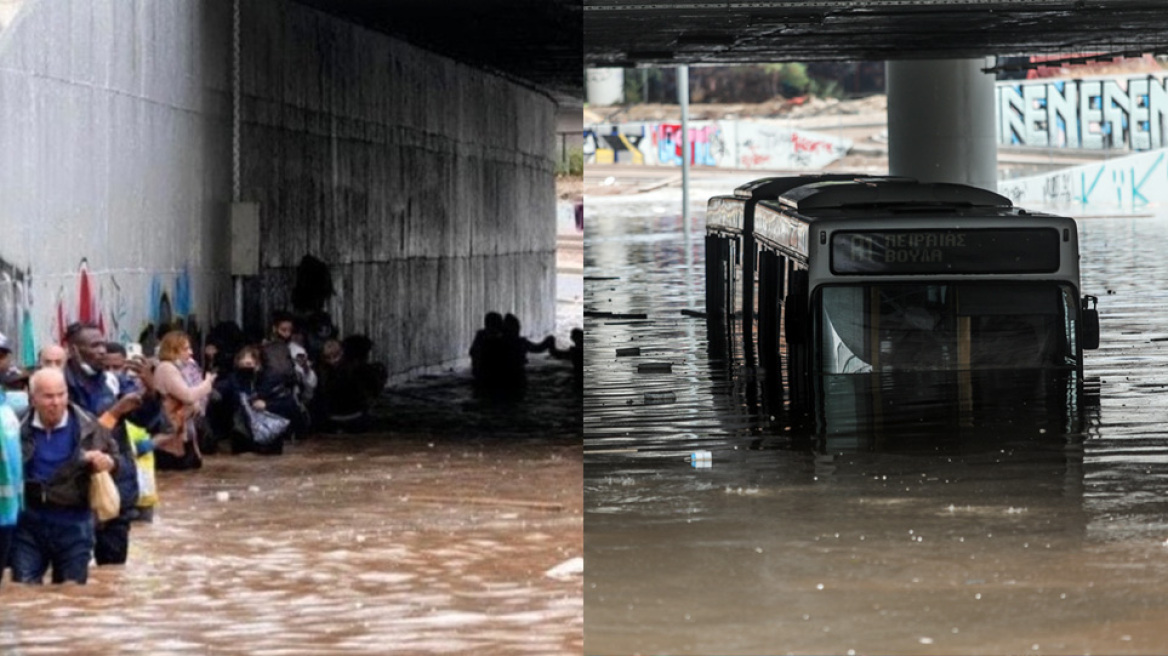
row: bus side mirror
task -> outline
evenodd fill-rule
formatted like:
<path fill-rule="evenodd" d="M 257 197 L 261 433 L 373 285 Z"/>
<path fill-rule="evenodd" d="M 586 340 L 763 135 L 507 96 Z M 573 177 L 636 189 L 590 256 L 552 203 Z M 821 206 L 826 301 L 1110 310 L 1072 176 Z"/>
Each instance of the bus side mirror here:
<path fill-rule="evenodd" d="M 1099 348 L 1100 338 L 1100 329 L 1099 316 L 1097 308 L 1097 297 L 1085 295 L 1082 300 L 1082 316 L 1083 324 L 1082 337 L 1082 346 L 1084 350 L 1090 350 Z"/>

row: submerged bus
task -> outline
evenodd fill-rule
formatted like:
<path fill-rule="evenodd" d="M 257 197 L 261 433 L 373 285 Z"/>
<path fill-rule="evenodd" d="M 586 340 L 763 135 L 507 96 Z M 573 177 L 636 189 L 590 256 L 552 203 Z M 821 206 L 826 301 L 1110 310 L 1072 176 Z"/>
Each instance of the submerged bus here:
<path fill-rule="evenodd" d="M 1083 389 L 1083 350 L 1098 347 L 1099 325 L 1095 298 L 1080 293 L 1077 227 L 1073 219 L 1019 209 L 1002 195 L 965 185 L 920 182 L 905 178 L 822 175 L 759 179 L 708 202 L 706 245 L 706 315 L 719 324 L 739 325 L 745 353 L 756 353 L 768 376 L 783 377 L 790 411 L 813 418 L 820 434 L 859 435 L 878 429 L 883 421 L 897 412 L 955 428 L 975 425 L 987 418 L 1012 422 L 1028 412 L 1064 424 L 1060 429 L 1074 432 L 1075 407 Z"/>

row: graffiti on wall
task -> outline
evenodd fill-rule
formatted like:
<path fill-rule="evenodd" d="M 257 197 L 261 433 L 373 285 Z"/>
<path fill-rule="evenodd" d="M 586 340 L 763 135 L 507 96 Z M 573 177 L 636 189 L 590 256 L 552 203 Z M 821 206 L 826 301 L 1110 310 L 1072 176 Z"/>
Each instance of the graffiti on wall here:
<path fill-rule="evenodd" d="M 37 347 L 33 336 L 32 323 L 32 302 L 31 287 L 32 275 L 29 269 L 22 270 L 0 258 L 0 331 L 9 339 L 15 361 L 27 367 L 35 361 Z"/>
<path fill-rule="evenodd" d="M 843 147 L 839 139 L 816 133 L 782 128 L 763 123 L 753 122 L 739 125 L 738 136 L 741 145 L 738 165 L 744 168 L 820 169 L 843 156 L 850 147 L 850 141 Z"/>
<path fill-rule="evenodd" d="M 688 128 L 688 137 L 691 149 L 691 165 L 718 166 L 725 156 L 725 149 L 720 128 L 717 124 Z M 656 126 L 653 134 L 657 147 L 657 160 L 659 164 L 681 165 L 683 156 L 682 151 L 681 124 L 663 123 Z"/>
<path fill-rule="evenodd" d="M 996 88 L 998 139 L 999 145 L 1046 146 L 1094 149 L 1118 148 L 1145 150 L 1167 146 L 1168 90 L 1165 78 L 1139 77 L 1108 79 L 1051 80 L 1019 83 L 1000 83 Z"/>
<path fill-rule="evenodd" d="M 79 265 L 76 303 L 71 304 L 65 287 L 60 287 L 57 292 L 53 333 L 57 343 L 64 343 L 68 326 L 75 321 L 96 324 L 104 336 L 106 331 L 103 311 L 97 297 L 97 291 L 90 276 L 88 261 L 83 258 Z"/>
<path fill-rule="evenodd" d="M 729 120 L 725 121 L 697 121 L 690 125 L 688 134 L 692 147 L 691 163 L 700 166 L 739 168 L 796 169 L 820 169 L 846 155 L 852 144 L 850 140 L 830 135 L 792 129 L 774 121 L 756 120 Z M 595 164 L 643 164 L 680 166 L 682 159 L 681 128 L 679 123 L 635 123 L 594 126 L 585 130 L 585 162 Z"/>
<path fill-rule="evenodd" d="M 622 163 L 645 164 L 645 157 L 641 147 L 649 145 L 645 128 L 644 126 L 620 126 L 612 125 L 606 132 L 587 128 L 584 132 L 584 154 L 587 162 L 600 164 Z"/>
<path fill-rule="evenodd" d="M 1090 207 L 1108 210 L 1133 211 L 1142 209 L 1151 203 L 1168 203 L 1168 149 L 1160 149 L 1144 153 L 1140 153 L 1096 163 L 1063 169 L 1049 174 L 1000 181 L 998 187 L 1000 192 L 1018 205 L 1070 206 L 1070 211 Z"/>
<path fill-rule="evenodd" d="M 86 258 L 78 263 L 76 277 L 69 276 L 70 282 L 56 287 L 53 304 L 42 309 L 48 316 L 38 316 L 33 303 L 33 278 L 31 269 L 21 269 L 0 258 L 0 330 L 11 342 L 16 363 L 28 367 L 35 364 L 39 347 L 46 343 L 63 343 L 68 325 L 78 321 L 95 323 L 106 339 L 122 342 L 140 341 L 153 344 L 164 331 L 174 328 L 185 329 L 197 344 L 200 340 L 200 328 L 194 308 L 191 277 L 186 267 L 175 274 L 152 275 L 140 301 L 134 298 L 125 281 L 113 273 L 94 275 Z"/>

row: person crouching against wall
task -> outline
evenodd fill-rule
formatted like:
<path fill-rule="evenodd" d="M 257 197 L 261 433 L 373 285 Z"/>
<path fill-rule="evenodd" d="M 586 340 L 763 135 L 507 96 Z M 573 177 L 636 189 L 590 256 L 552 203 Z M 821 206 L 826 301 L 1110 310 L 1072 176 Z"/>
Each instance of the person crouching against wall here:
<path fill-rule="evenodd" d="M 108 431 L 90 415 L 69 402 L 64 374 L 60 369 L 46 368 L 36 372 L 30 380 L 32 410 L 21 426 L 21 441 L 25 479 L 24 510 L 20 513 L 11 549 L 10 560 L 15 583 L 40 584 L 51 567 L 53 583 L 73 582 L 84 584 L 87 580 L 89 561 L 94 545 L 94 519 L 88 500 L 89 480 L 92 473 L 100 471 L 115 472 L 118 448 Z"/>
<path fill-rule="evenodd" d="M 208 415 L 212 422 L 212 430 L 230 436 L 232 454 L 251 452 L 263 455 L 282 455 L 286 434 L 268 444 L 257 444 L 250 432 L 241 404 L 245 398 L 253 408 L 260 410 L 267 409 L 273 398 L 281 398 L 282 392 L 272 387 L 270 381 L 263 378 L 260 365 L 261 353 L 256 347 L 248 345 L 238 350 L 234 359 L 234 368 L 231 373 L 216 381 L 214 399 L 208 410 Z"/>

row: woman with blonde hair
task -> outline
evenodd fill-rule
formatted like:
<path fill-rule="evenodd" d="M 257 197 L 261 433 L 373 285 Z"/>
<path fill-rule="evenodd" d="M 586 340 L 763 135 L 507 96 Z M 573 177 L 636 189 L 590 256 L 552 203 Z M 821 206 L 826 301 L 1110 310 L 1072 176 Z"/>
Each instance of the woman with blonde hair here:
<path fill-rule="evenodd" d="M 201 467 L 202 461 L 194 424 L 197 407 L 211 395 L 216 374 L 208 373 L 198 385 L 189 385 L 182 372 L 185 363 L 194 356 L 189 336 L 184 331 L 172 330 L 164 335 L 158 347 L 159 362 L 154 372 L 155 387 L 162 399 L 163 411 L 174 430 L 174 438 L 156 443 L 155 464 L 157 469 L 196 469 Z"/>

